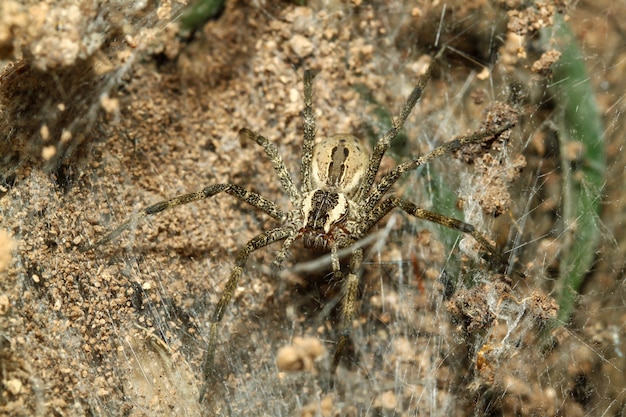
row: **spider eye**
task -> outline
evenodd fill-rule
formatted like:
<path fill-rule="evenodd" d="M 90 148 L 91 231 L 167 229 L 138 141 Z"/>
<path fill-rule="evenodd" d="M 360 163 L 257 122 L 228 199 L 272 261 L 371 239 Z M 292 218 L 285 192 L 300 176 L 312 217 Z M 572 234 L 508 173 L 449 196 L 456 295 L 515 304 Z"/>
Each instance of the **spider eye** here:
<path fill-rule="evenodd" d="M 327 189 L 343 193 L 350 197 L 355 193 L 366 172 L 369 161 L 369 153 L 365 146 L 356 137 L 346 134 L 338 134 L 325 139 L 316 145 L 313 150 L 313 154 L 311 175 L 314 189 Z"/>

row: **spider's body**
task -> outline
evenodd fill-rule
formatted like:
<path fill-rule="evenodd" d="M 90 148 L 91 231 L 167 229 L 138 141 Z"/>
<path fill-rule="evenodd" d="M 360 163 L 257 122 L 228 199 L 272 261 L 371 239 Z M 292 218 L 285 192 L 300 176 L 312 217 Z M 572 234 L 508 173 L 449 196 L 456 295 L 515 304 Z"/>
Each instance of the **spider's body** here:
<path fill-rule="evenodd" d="M 359 246 L 353 250 L 348 270 L 342 273 L 338 255 L 338 250 L 350 247 L 359 240 L 388 213 L 397 207 L 409 214 L 472 235 L 484 249 L 487 257 L 500 261 L 493 245 L 469 224 L 425 210 L 406 200 L 394 196 L 384 198 L 388 191 L 402 174 L 444 154 L 457 150 L 467 144 L 479 142 L 485 138 L 498 135 L 513 126 L 514 121 L 504 120 L 493 128 L 479 130 L 471 135 L 458 138 L 436 148 L 429 153 L 401 164 L 382 177 L 378 185 L 374 183 L 382 158 L 412 110 L 426 85 L 440 52 L 430 65 L 426 74 L 408 98 L 398 118 L 393 121 L 393 127 L 380 138 L 371 154 L 356 137 L 346 134 L 330 136 L 315 144 L 315 123 L 312 107 L 312 81 L 315 74 L 306 70 L 304 77 L 304 136 L 300 172 L 300 187 L 296 187 L 276 147 L 264 137 L 248 129 L 241 129 L 241 138 L 252 140 L 263 147 L 294 209 L 285 212 L 273 202 L 258 194 L 233 184 L 219 184 L 207 186 L 203 190 L 157 203 L 142 210 L 88 249 L 101 245 L 112 240 L 143 217 L 224 192 L 228 193 L 268 214 L 279 222 L 278 226 L 251 239 L 239 252 L 225 288 L 213 312 L 208 345 L 203 367 L 204 376 L 207 381 L 214 372 L 213 365 L 219 331 L 218 326 L 236 289 L 249 255 L 258 249 L 278 241 L 284 242 L 272 265 L 279 269 L 294 241 L 301 238 L 305 247 L 330 251 L 334 279 L 343 283 L 341 334 L 331 365 L 331 374 L 335 371 L 349 338 L 352 322 L 356 315 L 360 269 L 364 251 Z"/>
<path fill-rule="evenodd" d="M 329 250 L 334 244 L 343 249 L 362 237 L 357 232 L 355 225 L 361 223 L 360 207 L 352 198 L 365 175 L 370 156 L 367 150 L 356 137 L 345 134 L 339 134 L 324 139 L 314 146 L 311 170 L 311 185 L 313 190 L 305 195 L 301 207 L 302 222 L 303 226 L 300 230 L 305 248 Z"/>

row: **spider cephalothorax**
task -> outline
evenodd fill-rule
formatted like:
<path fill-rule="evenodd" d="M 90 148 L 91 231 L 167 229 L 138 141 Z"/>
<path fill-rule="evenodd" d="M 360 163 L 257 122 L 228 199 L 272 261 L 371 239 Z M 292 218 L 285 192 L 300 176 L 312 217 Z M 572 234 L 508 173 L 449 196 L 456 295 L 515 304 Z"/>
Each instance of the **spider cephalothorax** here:
<path fill-rule="evenodd" d="M 235 184 L 217 184 L 208 186 L 197 192 L 176 197 L 157 203 L 142 210 L 87 249 L 93 248 L 110 241 L 144 217 L 185 204 L 226 192 L 266 213 L 278 222 L 277 226 L 253 238 L 239 251 L 225 288 L 213 312 L 207 349 L 203 367 L 205 382 L 214 374 L 213 364 L 219 332 L 218 326 L 237 286 L 250 253 L 275 242 L 284 241 L 272 265 L 279 268 L 295 240 L 302 238 L 305 247 L 330 251 L 334 280 L 343 283 L 341 334 L 331 365 L 331 375 L 335 372 L 348 341 L 352 322 L 355 317 L 363 249 L 354 243 L 360 239 L 390 211 L 397 207 L 412 216 L 431 221 L 473 236 L 485 250 L 485 257 L 500 261 L 494 246 L 470 224 L 422 209 L 411 202 L 396 196 L 384 197 L 401 175 L 431 160 L 469 144 L 481 142 L 485 138 L 496 136 L 511 128 L 516 120 L 505 119 L 494 126 L 481 129 L 470 135 L 457 138 L 419 157 L 400 164 L 382 177 L 378 184 L 373 184 L 383 156 L 402 127 L 425 87 L 440 52 L 430 65 L 425 75 L 408 98 L 390 130 L 379 139 L 371 154 L 356 137 L 346 134 L 330 136 L 315 144 L 315 121 L 312 108 L 312 89 L 313 71 L 304 71 L 304 139 L 302 149 L 300 173 L 300 188 L 296 186 L 275 145 L 262 136 L 248 129 L 242 129 L 240 134 L 244 140 L 253 140 L 264 149 L 293 208 L 285 213 L 275 202 Z M 342 272 L 338 256 L 338 250 L 353 247 L 348 271 Z"/>
<path fill-rule="evenodd" d="M 345 194 L 338 192 L 321 189 L 318 189 L 309 193 L 303 200 L 302 213 L 304 221 L 300 232 L 302 236 L 304 247 L 311 249 L 321 249 L 328 250 L 331 246 L 334 239 L 334 235 L 343 227 L 348 216 L 349 208 L 349 204 Z"/>

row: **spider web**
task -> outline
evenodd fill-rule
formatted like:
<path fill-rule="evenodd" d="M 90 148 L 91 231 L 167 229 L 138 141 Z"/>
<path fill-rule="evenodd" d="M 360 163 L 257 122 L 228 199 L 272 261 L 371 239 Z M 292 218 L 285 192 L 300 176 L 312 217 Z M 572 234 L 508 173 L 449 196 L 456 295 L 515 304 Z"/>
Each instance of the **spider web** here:
<path fill-rule="evenodd" d="M 476 2 L 310 2 L 305 7 L 290 3 L 234 2 L 189 38 L 177 35 L 181 4 L 139 2 L 98 5 L 89 1 L 39 4 L 13 1 L 0 4 L 2 142 L 0 146 L 0 415 L 303 415 L 383 416 L 452 415 L 620 415 L 624 413 L 624 226 L 623 77 L 623 5 L 593 6 L 581 1 L 565 9 L 574 37 L 564 44 L 558 28 L 560 2 L 534 3 L 507 10 L 503 4 Z M 523 116 L 506 144 L 486 153 L 442 158 L 402 178 L 393 191 L 429 210 L 459 218 L 475 226 L 513 258 L 508 278 L 486 265 L 472 239 L 395 211 L 376 228 L 365 250 L 360 312 L 353 327 L 353 348 L 339 367 L 334 389 L 324 390 L 337 330 L 338 284 L 329 279 L 329 266 L 296 244 L 279 279 L 268 270 L 278 245 L 253 253 L 222 324 L 217 362 L 223 376 L 202 406 L 197 401 L 210 318 L 238 251 L 246 241 L 274 224 L 264 215 L 225 196 L 183 207 L 148 220 L 94 253 L 78 253 L 78 245 L 94 241 L 146 205 L 214 183 L 229 182 L 244 185 L 288 208 L 288 201 L 261 149 L 239 143 L 237 132 L 244 126 L 259 132 L 278 146 L 293 175 L 299 173 L 303 67 L 317 70 L 314 95 L 318 137 L 348 131 L 372 144 L 386 128 L 442 43 L 451 47 L 383 164 L 380 172 L 479 127 L 487 109 L 498 101 L 514 105 Z M 280 347 L 317 345 L 311 369 L 291 373 L 275 366 Z M 586 73 L 579 78 L 544 53 L 578 44 Z M 578 124 L 570 125 L 568 104 L 593 100 L 600 115 L 573 110 Z M 574 140 L 596 129 L 596 143 Z M 556 305 L 572 313 L 555 321 Z M 588 155 L 597 144 L 606 161 Z M 572 304 L 564 295 L 576 284 Z M 493 218 L 494 200 L 502 213 Z"/>

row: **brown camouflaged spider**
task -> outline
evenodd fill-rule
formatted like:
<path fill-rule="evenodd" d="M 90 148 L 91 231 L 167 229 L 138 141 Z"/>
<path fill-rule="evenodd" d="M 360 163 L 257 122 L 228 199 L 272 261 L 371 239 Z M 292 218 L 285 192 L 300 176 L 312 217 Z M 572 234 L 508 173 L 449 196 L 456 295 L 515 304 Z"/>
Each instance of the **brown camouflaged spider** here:
<path fill-rule="evenodd" d="M 86 250 L 94 248 L 113 240 L 144 217 L 225 192 L 257 208 L 277 220 L 278 226 L 253 237 L 239 252 L 225 288 L 213 312 L 208 345 L 203 366 L 205 385 L 201 394 L 201 400 L 206 390 L 206 383 L 212 373 L 220 323 L 237 286 L 250 253 L 275 242 L 284 241 L 273 263 L 273 268 L 279 269 L 295 239 L 302 238 L 305 247 L 330 251 L 334 279 L 343 284 L 341 335 L 336 348 L 330 370 L 334 374 L 350 337 L 351 324 L 356 314 L 360 270 L 363 257 L 363 248 L 354 246 L 347 273 L 342 273 L 338 253 L 340 249 L 349 248 L 362 238 L 388 213 L 395 208 L 399 208 L 410 215 L 442 225 L 473 236 L 485 250 L 487 258 L 497 262 L 502 262 L 494 246 L 470 224 L 425 210 L 402 198 L 392 196 L 383 198 L 402 174 L 436 158 L 487 138 L 499 135 L 513 126 L 514 122 L 506 121 L 492 128 L 483 128 L 470 135 L 460 137 L 438 147 L 426 154 L 400 164 L 384 176 L 378 184 L 374 184 L 381 160 L 422 94 L 442 50 L 432 61 L 427 71 L 406 101 L 392 128 L 379 139 L 371 155 L 356 137 L 346 134 L 339 134 L 325 138 L 315 144 L 315 122 L 312 106 L 312 82 L 315 74 L 311 71 L 304 72 L 304 139 L 302 150 L 300 172 L 300 187 L 296 186 L 275 145 L 262 136 L 248 129 L 241 129 L 240 134 L 244 139 L 253 140 L 263 148 L 293 206 L 292 210 L 285 211 L 263 196 L 233 184 L 217 184 L 208 186 L 200 191 L 175 197 L 152 205 L 142 210 Z"/>

